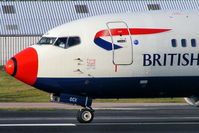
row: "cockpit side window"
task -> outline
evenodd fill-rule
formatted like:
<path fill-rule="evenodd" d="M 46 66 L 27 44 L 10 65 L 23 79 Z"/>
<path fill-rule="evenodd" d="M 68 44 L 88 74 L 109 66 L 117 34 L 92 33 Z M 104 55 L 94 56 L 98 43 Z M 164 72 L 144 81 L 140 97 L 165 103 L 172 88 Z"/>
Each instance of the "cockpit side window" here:
<path fill-rule="evenodd" d="M 67 45 L 68 41 L 68 37 L 64 37 L 62 38 L 58 38 L 58 39 L 54 45 L 62 48 L 67 48 L 68 46 Z"/>
<path fill-rule="evenodd" d="M 80 44 L 80 38 L 78 37 L 69 37 L 68 43 L 69 47 L 79 44 Z"/>
<path fill-rule="evenodd" d="M 74 36 L 70 37 L 66 37 L 58 38 L 54 45 L 62 48 L 67 48 L 80 44 L 80 38 L 76 36 L 72 37 Z"/>
<path fill-rule="evenodd" d="M 42 37 L 37 44 L 44 45 L 42 44 L 51 45 L 55 42 L 56 38 Z"/>

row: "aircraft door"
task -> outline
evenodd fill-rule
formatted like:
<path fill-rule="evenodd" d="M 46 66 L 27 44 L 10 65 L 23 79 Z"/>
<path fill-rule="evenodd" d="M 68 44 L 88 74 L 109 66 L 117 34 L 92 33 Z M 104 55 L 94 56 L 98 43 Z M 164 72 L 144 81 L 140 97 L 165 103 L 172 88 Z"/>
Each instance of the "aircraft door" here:
<path fill-rule="evenodd" d="M 112 43 L 113 57 L 113 63 L 117 65 L 128 65 L 132 64 L 133 60 L 133 51 L 131 35 L 127 24 L 124 22 L 121 21 L 117 22 L 108 22 L 107 25 L 108 29 L 111 36 Z"/>

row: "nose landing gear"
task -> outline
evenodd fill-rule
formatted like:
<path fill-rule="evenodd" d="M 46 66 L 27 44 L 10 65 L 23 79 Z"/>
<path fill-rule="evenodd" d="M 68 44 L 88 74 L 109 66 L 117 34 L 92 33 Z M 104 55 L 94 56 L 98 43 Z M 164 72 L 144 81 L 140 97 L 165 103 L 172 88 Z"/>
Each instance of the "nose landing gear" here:
<path fill-rule="evenodd" d="M 94 111 L 91 107 L 87 108 L 89 107 L 81 109 L 77 112 L 77 121 L 79 121 L 81 123 L 89 123 L 93 120 L 94 116 Z"/>
<path fill-rule="evenodd" d="M 94 116 L 94 111 L 91 107 L 92 103 L 92 98 L 90 97 L 81 96 L 68 94 L 63 93 L 59 94 L 52 93 L 51 96 L 51 101 L 54 102 L 68 103 L 70 104 L 82 106 L 83 108 L 78 111 L 77 114 L 77 121 L 81 123 L 89 123 L 93 120 Z"/>

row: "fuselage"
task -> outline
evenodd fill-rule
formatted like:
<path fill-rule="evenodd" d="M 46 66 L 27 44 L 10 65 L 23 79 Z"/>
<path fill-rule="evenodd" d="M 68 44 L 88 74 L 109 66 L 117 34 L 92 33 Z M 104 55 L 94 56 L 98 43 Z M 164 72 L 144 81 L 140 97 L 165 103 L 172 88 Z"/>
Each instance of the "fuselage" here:
<path fill-rule="evenodd" d="M 26 55 L 28 67 L 27 69 L 25 64 L 20 57 L 26 52 L 23 51 L 14 57 L 16 61 L 10 61 L 9 66 L 14 68 L 5 67 L 11 70 L 10 74 L 16 78 L 39 89 L 52 93 L 64 93 L 84 96 L 88 96 L 94 98 L 130 98 L 153 97 L 182 97 L 195 95 L 199 95 L 199 62 L 199 29 L 197 25 L 199 24 L 199 11 L 167 11 L 163 12 L 155 11 L 154 12 L 132 13 L 112 14 L 87 18 L 65 24 L 55 28 L 44 34 L 39 43 L 27 48 L 34 53 L 34 61 L 32 61 L 31 56 Z M 51 42 L 44 44 L 45 40 L 49 38 Z M 29 75 L 29 70 L 34 71 Z M 61 43 L 62 40 L 65 44 Z M 19 62 L 21 62 L 21 67 Z M 16 69 L 16 64 L 18 65 Z"/>

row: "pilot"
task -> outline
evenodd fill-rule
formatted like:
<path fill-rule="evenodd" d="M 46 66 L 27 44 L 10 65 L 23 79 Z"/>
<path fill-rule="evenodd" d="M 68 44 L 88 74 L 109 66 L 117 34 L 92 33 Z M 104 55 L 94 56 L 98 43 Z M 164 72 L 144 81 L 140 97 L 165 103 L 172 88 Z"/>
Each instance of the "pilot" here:
<path fill-rule="evenodd" d="M 59 45 L 59 47 L 65 48 L 65 46 L 64 42 L 60 42 Z"/>

